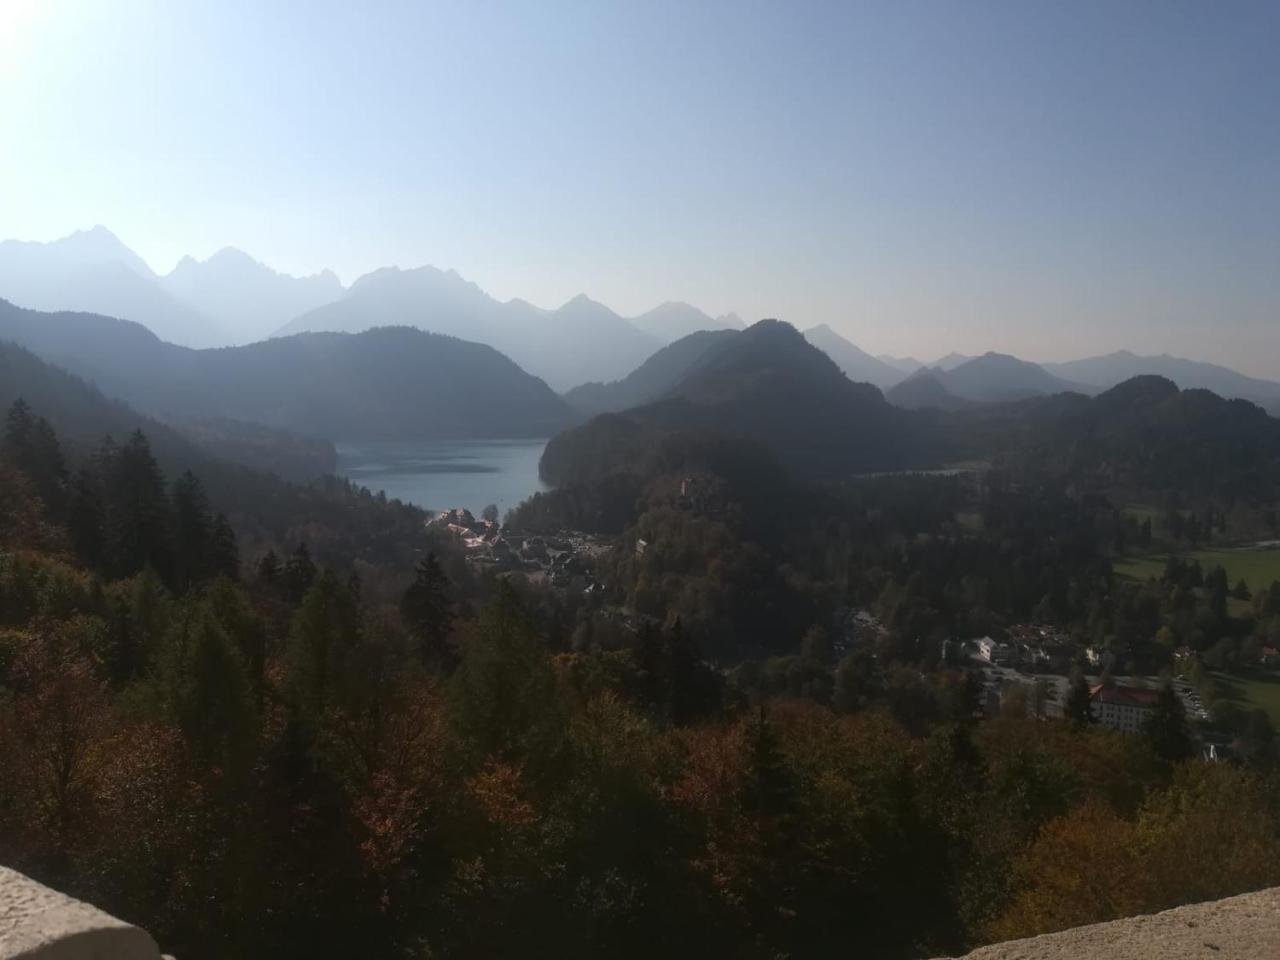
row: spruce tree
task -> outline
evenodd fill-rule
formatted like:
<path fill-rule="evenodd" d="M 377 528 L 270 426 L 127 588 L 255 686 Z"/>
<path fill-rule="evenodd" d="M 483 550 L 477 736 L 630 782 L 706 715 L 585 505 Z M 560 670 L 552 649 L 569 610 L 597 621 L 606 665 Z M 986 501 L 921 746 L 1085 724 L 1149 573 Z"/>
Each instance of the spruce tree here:
<path fill-rule="evenodd" d="M 450 666 L 456 657 L 449 645 L 449 638 L 455 616 L 451 595 L 452 585 L 433 552 L 428 554 L 418 563 L 414 579 L 402 597 L 401 612 L 404 623 L 417 642 L 419 652 L 425 661 L 436 666 Z"/>
<path fill-rule="evenodd" d="M 1171 686 L 1167 684 L 1161 688 L 1157 697 L 1155 708 L 1143 727 L 1143 735 L 1157 756 L 1169 762 L 1175 762 L 1189 758 L 1193 752 L 1191 732 L 1181 701 Z"/>
<path fill-rule="evenodd" d="M 282 575 L 282 569 L 278 555 L 270 548 L 259 560 L 255 569 L 255 575 L 257 580 L 264 584 L 274 587 L 280 582 Z"/>
<path fill-rule="evenodd" d="M 0 456 L 27 477 L 44 506 L 46 516 L 60 520 L 65 514 L 67 495 L 67 475 L 65 462 L 57 436 L 47 419 L 34 416 L 28 404 L 20 397 L 9 409 L 3 438 L 0 442 Z"/>
<path fill-rule="evenodd" d="M 223 576 L 234 581 L 240 578 L 240 561 L 238 544 L 233 530 L 225 515 L 220 512 L 214 516 L 212 524 L 209 559 L 210 573 L 214 576 Z"/>
<path fill-rule="evenodd" d="M 67 522 L 68 531 L 72 545 L 82 562 L 95 570 L 101 567 L 105 559 L 105 535 L 104 528 L 105 514 L 101 486 L 101 479 L 97 472 L 87 465 L 78 470 L 70 488 Z"/>
<path fill-rule="evenodd" d="M 176 590 L 181 592 L 202 581 L 213 573 L 212 555 L 213 523 L 207 499 L 200 481 L 188 469 L 173 483 L 172 491 L 174 563 L 173 581 Z"/>
<path fill-rule="evenodd" d="M 311 587 L 316 577 L 316 567 L 311 557 L 309 549 L 305 543 L 300 543 L 284 568 L 283 577 L 286 596 L 294 603 L 300 602 Z"/>
<path fill-rule="evenodd" d="M 161 473 L 145 436 L 141 431 L 135 431 L 126 443 L 112 453 L 107 469 L 106 496 L 106 551 L 111 572 L 118 576 L 129 576 L 150 565 L 168 584 L 173 582 L 170 506 Z"/>
<path fill-rule="evenodd" d="M 1068 693 L 1064 703 L 1063 711 L 1065 719 L 1074 724 L 1082 727 L 1096 722 L 1092 709 L 1092 700 L 1088 683 L 1086 678 L 1082 672 L 1076 671 L 1072 677 Z"/>

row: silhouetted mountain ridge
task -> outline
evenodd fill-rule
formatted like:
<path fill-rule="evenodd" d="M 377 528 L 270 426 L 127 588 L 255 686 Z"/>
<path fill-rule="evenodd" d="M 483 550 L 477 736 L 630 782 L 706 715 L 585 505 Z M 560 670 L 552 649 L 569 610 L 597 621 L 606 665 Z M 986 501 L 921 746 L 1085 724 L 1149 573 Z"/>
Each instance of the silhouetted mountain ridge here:
<path fill-rule="evenodd" d="M 196 350 L 162 342 L 140 325 L 89 314 L 44 314 L 0 302 L 0 337 L 20 343 L 47 359 L 96 382 L 105 391 L 165 419 L 218 418 L 258 423 L 335 440 L 533 437 L 549 435 L 570 421 L 569 408 L 543 383 L 488 346 L 405 327 L 376 329 L 360 334 L 305 334 L 236 347 Z"/>
<path fill-rule="evenodd" d="M 612 454 L 625 459 L 660 435 L 697 433 L 743 439 L 765 446 L 788 470 L 800 475 L 833 478 L 921 462 L 932 452 L 908 414 L 889 405 L 875 386 L 850 381 L 828 356 L 808 342 L 793 326 L 776 320 L 763 320 L 741 332 L 717 340 L 691 365 L 681 380 L 654 402 L 616 414 L 602 416 L 552 439 L 543 457 L 543 470 L 551 482 L 571 482 L 576 478 L 599 475 L 601 458 Z"/>
<path fill-rule="evenodd" d="M 805 330 L 804 335 L 807 340 L 827 354 L 852 381 L 872 383 L 883 391 L 904 380 L 904 372 L 872 356 L 824 324 Z"/>

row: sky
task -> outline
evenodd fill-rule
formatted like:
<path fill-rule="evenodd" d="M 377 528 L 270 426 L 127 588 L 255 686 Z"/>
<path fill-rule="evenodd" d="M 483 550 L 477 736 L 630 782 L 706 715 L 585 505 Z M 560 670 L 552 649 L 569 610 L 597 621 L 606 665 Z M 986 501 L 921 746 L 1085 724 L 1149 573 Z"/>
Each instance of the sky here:
<path fill-rule="evenodd" d="M 556 306 L 582 291 L 629 315 L 666 300 L 686 300 L 709 312 L 828 324 L 869 351 L 921 357 L 994 349 L 1040 360 L 1064 359 L 1122 348 L 1216 360 L 1253 374 L 1280 379 L 1280 3 L 1219 2 L 779 2 L 425 2 L 238 0 L 0 0 L 0 237 L 46 241 L 101 222 L 163 273 L 186 253 L 202 258 L 229 244 L 291 274 L 333 268 L 345 282 L 382 265 L 452 267 L 496 296 Z"/>

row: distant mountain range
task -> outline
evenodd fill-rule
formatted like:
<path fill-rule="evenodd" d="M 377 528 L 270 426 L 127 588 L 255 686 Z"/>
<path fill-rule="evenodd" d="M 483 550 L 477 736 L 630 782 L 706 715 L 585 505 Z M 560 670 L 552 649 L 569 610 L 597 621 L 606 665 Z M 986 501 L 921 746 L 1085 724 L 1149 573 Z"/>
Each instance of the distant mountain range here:
<path fill-rule="evenodd" d="M 300 278 L 276 272 L 238 249 L 227 247 L 202 262 L 185 256 L 169 274 L 159 279 L 161 286 L 179 301 L 191 304 L 211 319 L 233 344 L 243 344 L 262 339 L 288 319 L 332 301 L 342 295 L 344 288 L 335 274 L 327 270 L 313 276 Z"/>
<path fill-rule="evenodd" d="M 228 335 L 212 318 L 174 296 L 147 265 L 104 227 L 97 227 L 48 243 L 29 243 L 12 240 L 0 242 L 0 297 L 33 309 L 88 311 L 140 322 L 161 338 L 180 343 L 205 346 L 226 343 Z"/>
<path fill-rule="evenodd" d="M 903 379 L 903 371 L 867 353 L 823 323 L 805 331 L 804 336 L 809 343 L 826 353 L 849 378 L 856 382 L 870 383 L 883 390 L 887 389 Z"/>
<path fill-rule="evenodd" d="M 140 324 L 86 313 L 41 313 L 0 301 L 0 341 L 12 340 L 49 361 L 97 384 L 105 392 L 165 421 L 207 420 L 255 423 L 331 440 L 535 437 L 549 435 L 570 422 L 572 413 L 558 394 L 490 347 L 406 327 L 374 329 L 361 334 L 301 334 L 238 347 L 197 350 L 164 342 Z"/>
<path fill-rule="evenodd" d="M 876 356 L 877 359 L 905 375 L 909 375 L 927 365 L 911 356 L 903 357 L 897 357 L 887 354 L 881 354 Z"/>
<path fill-rule="evenodd" d="M 1049 373 L 1041 366 L 1007 355 L 992 352 L 979 357 L 969 359 L 948 368 L 937 366 L 922 369 L 887 391 L 886 397 L 891 403 L 907 408 L 930 406 L 957 410 L 965 405 L 1008 402 L 1065 392 L 1096 393 L 1096 389 L 1069 382 Z"/>
<path fill-rule="evenodd" d="M 386 268 L 359 278 L 341 298 L 302 315 L 275 332 L 276 336 L 319 331 L 359 332 L 376 326 L 405 325 L 490 345 L 561 391 L 592 379 L 614 379 L 628 374 L 664 343 L 660 338 L 641 329 L 603 305 L 581 294 L 555 310 L 543 310 L 523 300 L 500 302 L 454 272 L 424 266 L 413 270 Z"/>
<path fill-rule="evenodd" d="M 742 329 L 744 325 L 741 319 L 733 313 L 714 318 L 688 303 L 668 301 L 631 320 L 632 324 L 666 345 L 696 332 L 726 329 Z"/>
<path fill-rule="evenodd" d="M 48 243 L 0 241 L 0 297 L 37 310 L 88 312 L 139 322 L 167 343 L 196 347 L 242 344 L 299 332 L 358 332 L 380 326 L 409 326 L 491 346 L 558 390 L 625 381 L 662 348 L 699 331 L 742 330 L 742 320 L 732 313 L 716 318 L 687 303 L 668 302 L 630 319 L 583 295 L 549 311 L 518 299 L 500 302 L 456 273 L 427 266 L 414 269 L 384 268 L 361 277 L 346 289 L 330 271 L 300 278 L 279 273 L 235 248 L 225 248 L 202 262 L 186 256 L 168 275 L 156 275 L 141 258 L 101 225 Z M 1138 375 L 1163 375 L 1184 388 L 1207 388 L 1225 397 L 1244 397 L 1280 415 L 1280 383 L 1246 376 L 1217 365 L 1167 356 L 1142 356 L 1124 352 L 1066 362 L 1037 364 L 952 353 L 928 365 L 912 357 L 872 356 L 825 324 L 809 329 L 804 336 L 829 355 L 850 379 L 896 392 L 890 399 L 906 407 L 992 402 L 1068 389 L 1096 392 Z M 927 376 L 932 379 L 907 385 L 906 378 Z"/>
<path fill-rule="evenodd" d="M 1247 399 L 1273 410 L 1280 408 L 1280 382 L 1249 377 L 1216 364 L 1173 357 L 1166 354 L 1157 356 L 1140 356 L 1125 350 L 1105 355 L 1061 363 L 1041 363 L 1042 367 L 1050 373 L 1068 380 L 1101 388 L 1107 388 L 1135 377 L 1149 375 L 1164 377 L 1184 389 L 1207 389 L 1223 397 Z"/>
<path fill-rule="evenodd" d="M 50 243 L 0 242 L 0 297 L 33 310 L 90 312 L 141 323 L 166 342 L 193 347 L 240 345 L 299 332 L 359 332 L 378 326 L 410 326 L 492 346 L 560 390 L 591 381 L 623 378 L 659 347 L 699 330 L 742 329 L 742 321 L 733 313 L 715 318 L 686 303 L 668 302 L 630 320 L 581 294 L 557 309 L 545 310 L 519 299 L 501 303 L 455 273 L 428 266 L 409 270 L 392 267 L 373 271 L 345 288 L 330 270 L 308 277 L 293 277 L 276 271 L 234 248 L 225 248 L 202 262 L 185 256 L 169 274 L 160 276 L 104 226 L 99 226 Z"/>

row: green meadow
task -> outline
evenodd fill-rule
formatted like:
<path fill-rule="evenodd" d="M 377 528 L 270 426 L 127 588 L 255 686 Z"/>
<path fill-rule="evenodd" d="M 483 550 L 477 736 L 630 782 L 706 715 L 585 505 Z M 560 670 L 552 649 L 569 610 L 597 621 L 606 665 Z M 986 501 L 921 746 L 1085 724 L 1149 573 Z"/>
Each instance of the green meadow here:
<path fill-rule="evenodd" d="M 1261 708 L 1267 712 L 1273 723 L 1280 725 L 1280 676 L 1256 670 L 1241 674 L 1213 673 L 1212 677 L 1219 695 L 1223 699 L 1234 702 L 1245 708 Z"/>
<path fill-rule="evenodd" d="M 1197 560 L 1206 572 L 1215 566 L 1222 566 L 1227 574 L 1229 584 L 1233 587 L 1243 578 L 1251 591 L 1265 589 L 1274 581 L 1280 580 L 1280 548 L 1258 547 L 1212 548 L 1178 553 L 1183 560 Z M 1117 573 L 1142 581 L 1160 576 L 1169 557 L 1167 553 L 1121 559 L 1114 562 L 1113 567 Z"/>

